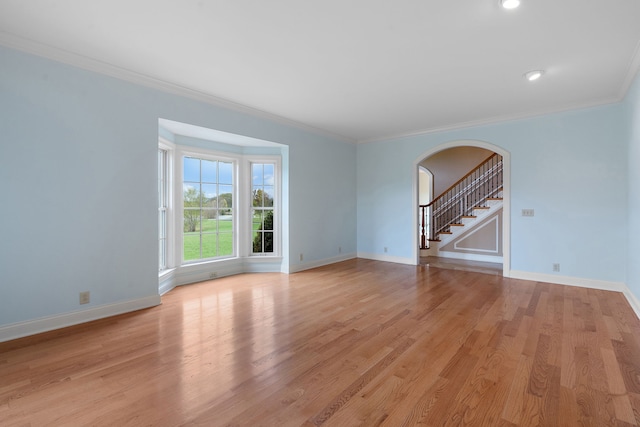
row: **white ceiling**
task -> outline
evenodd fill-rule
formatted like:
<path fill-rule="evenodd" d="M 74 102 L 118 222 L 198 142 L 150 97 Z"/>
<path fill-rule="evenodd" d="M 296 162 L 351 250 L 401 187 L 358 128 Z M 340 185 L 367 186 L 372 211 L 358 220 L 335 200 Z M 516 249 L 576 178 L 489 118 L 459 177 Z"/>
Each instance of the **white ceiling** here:
<path fill-rule="evenodd" d="M 640 0 L 523 0 L 518 10 L 502 10 L 498 0 L 186 0 L 0 0 L 0 44 L 21 48 L 66 61 L 91 63 L 113 74 L 114 70 L 168 87 L 188 89 L 191 95 L 293 122 L 357 142 L 528 116 L 621 100 L 639 67 Z M 523 72 L 541 68 L 547 73 L 535 84 L 524 81 Z"/>

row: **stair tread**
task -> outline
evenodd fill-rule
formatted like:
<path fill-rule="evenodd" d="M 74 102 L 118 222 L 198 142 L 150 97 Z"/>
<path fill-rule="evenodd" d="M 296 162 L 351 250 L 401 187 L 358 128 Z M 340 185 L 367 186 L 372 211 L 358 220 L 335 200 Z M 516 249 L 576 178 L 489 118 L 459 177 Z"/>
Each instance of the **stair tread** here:
<path fill-rule="evenodd" d="M 477 216 L 471 215 L 464 215 L 460 218 L 466 218 L 473 219 L 477 218 Z"/>
<path fill-rule="evenodd" d="M 491 198 L 487 198 L 487 200 L 496 201 L 501 201 L 504 199 L 502 198 L 497 198 L 489 197 Z"/>
<path fill-rule="evenodd" d="M 458 223 L 453 223 L 449 224 L 449 226 L 464 226 L 464 224 Z"/>
<path fill-rule="evenodd" d="M 477 206 L 472 209 L 490 209 L 490 207 L 486 206 Z"/>

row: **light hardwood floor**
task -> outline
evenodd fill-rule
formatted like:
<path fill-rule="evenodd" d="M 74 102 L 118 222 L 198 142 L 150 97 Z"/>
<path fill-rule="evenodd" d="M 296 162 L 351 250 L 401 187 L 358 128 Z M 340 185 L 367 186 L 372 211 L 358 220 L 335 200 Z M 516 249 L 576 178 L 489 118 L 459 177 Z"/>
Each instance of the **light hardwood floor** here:
<path fill-rule="evenodd" d="M 273 274 L 242 275 L 178 288 L 163 297 L 162 306 L 36 336 L 0 344 L 0 426 L 147 426 L 201 425 L 206 426 L 413 426 L 469 425 L 474 426 L 640 426 L 640 323 L 622 295 L 618 293 L 509 279 L 500 276 L 422 266 L 410 266 L 357 259 L 291 275 Z"/>

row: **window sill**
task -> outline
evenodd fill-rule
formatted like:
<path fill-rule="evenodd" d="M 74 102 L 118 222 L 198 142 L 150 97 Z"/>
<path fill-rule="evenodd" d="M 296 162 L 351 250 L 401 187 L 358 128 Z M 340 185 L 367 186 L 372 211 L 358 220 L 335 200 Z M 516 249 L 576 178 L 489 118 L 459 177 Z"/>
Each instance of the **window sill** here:
<path fill-rule="evenodd" d="M 282 256 L 276 255 L 267 255 L 257 254 L 254 254 L 247 256 L 246 259 L 258 259 L 275 260 L 282 259 Z"/>
<path fill-rule="evenodd" d="M 200 266 L 215 265 L 213 264 L 221 263 L 236 262 L 242 259 L 239 257 L 227 257 L 229 258 L 224 258 L 212 259 L 181 264 L 179 268 L 189 268 L 193 267 L 196 268 Z"/>

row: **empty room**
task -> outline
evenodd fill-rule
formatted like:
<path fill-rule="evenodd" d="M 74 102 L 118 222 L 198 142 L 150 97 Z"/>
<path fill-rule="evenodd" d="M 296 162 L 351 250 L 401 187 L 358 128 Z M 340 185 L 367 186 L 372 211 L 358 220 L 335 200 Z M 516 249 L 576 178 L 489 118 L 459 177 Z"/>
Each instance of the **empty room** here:
<path fill-rule="evenodd" d="M 514 0 L 239 1 L 215 0 L 158 1 L 0 0 L 0 289 L 0 426 L 446 426 L 640 426 L 640 1 Z"/>

